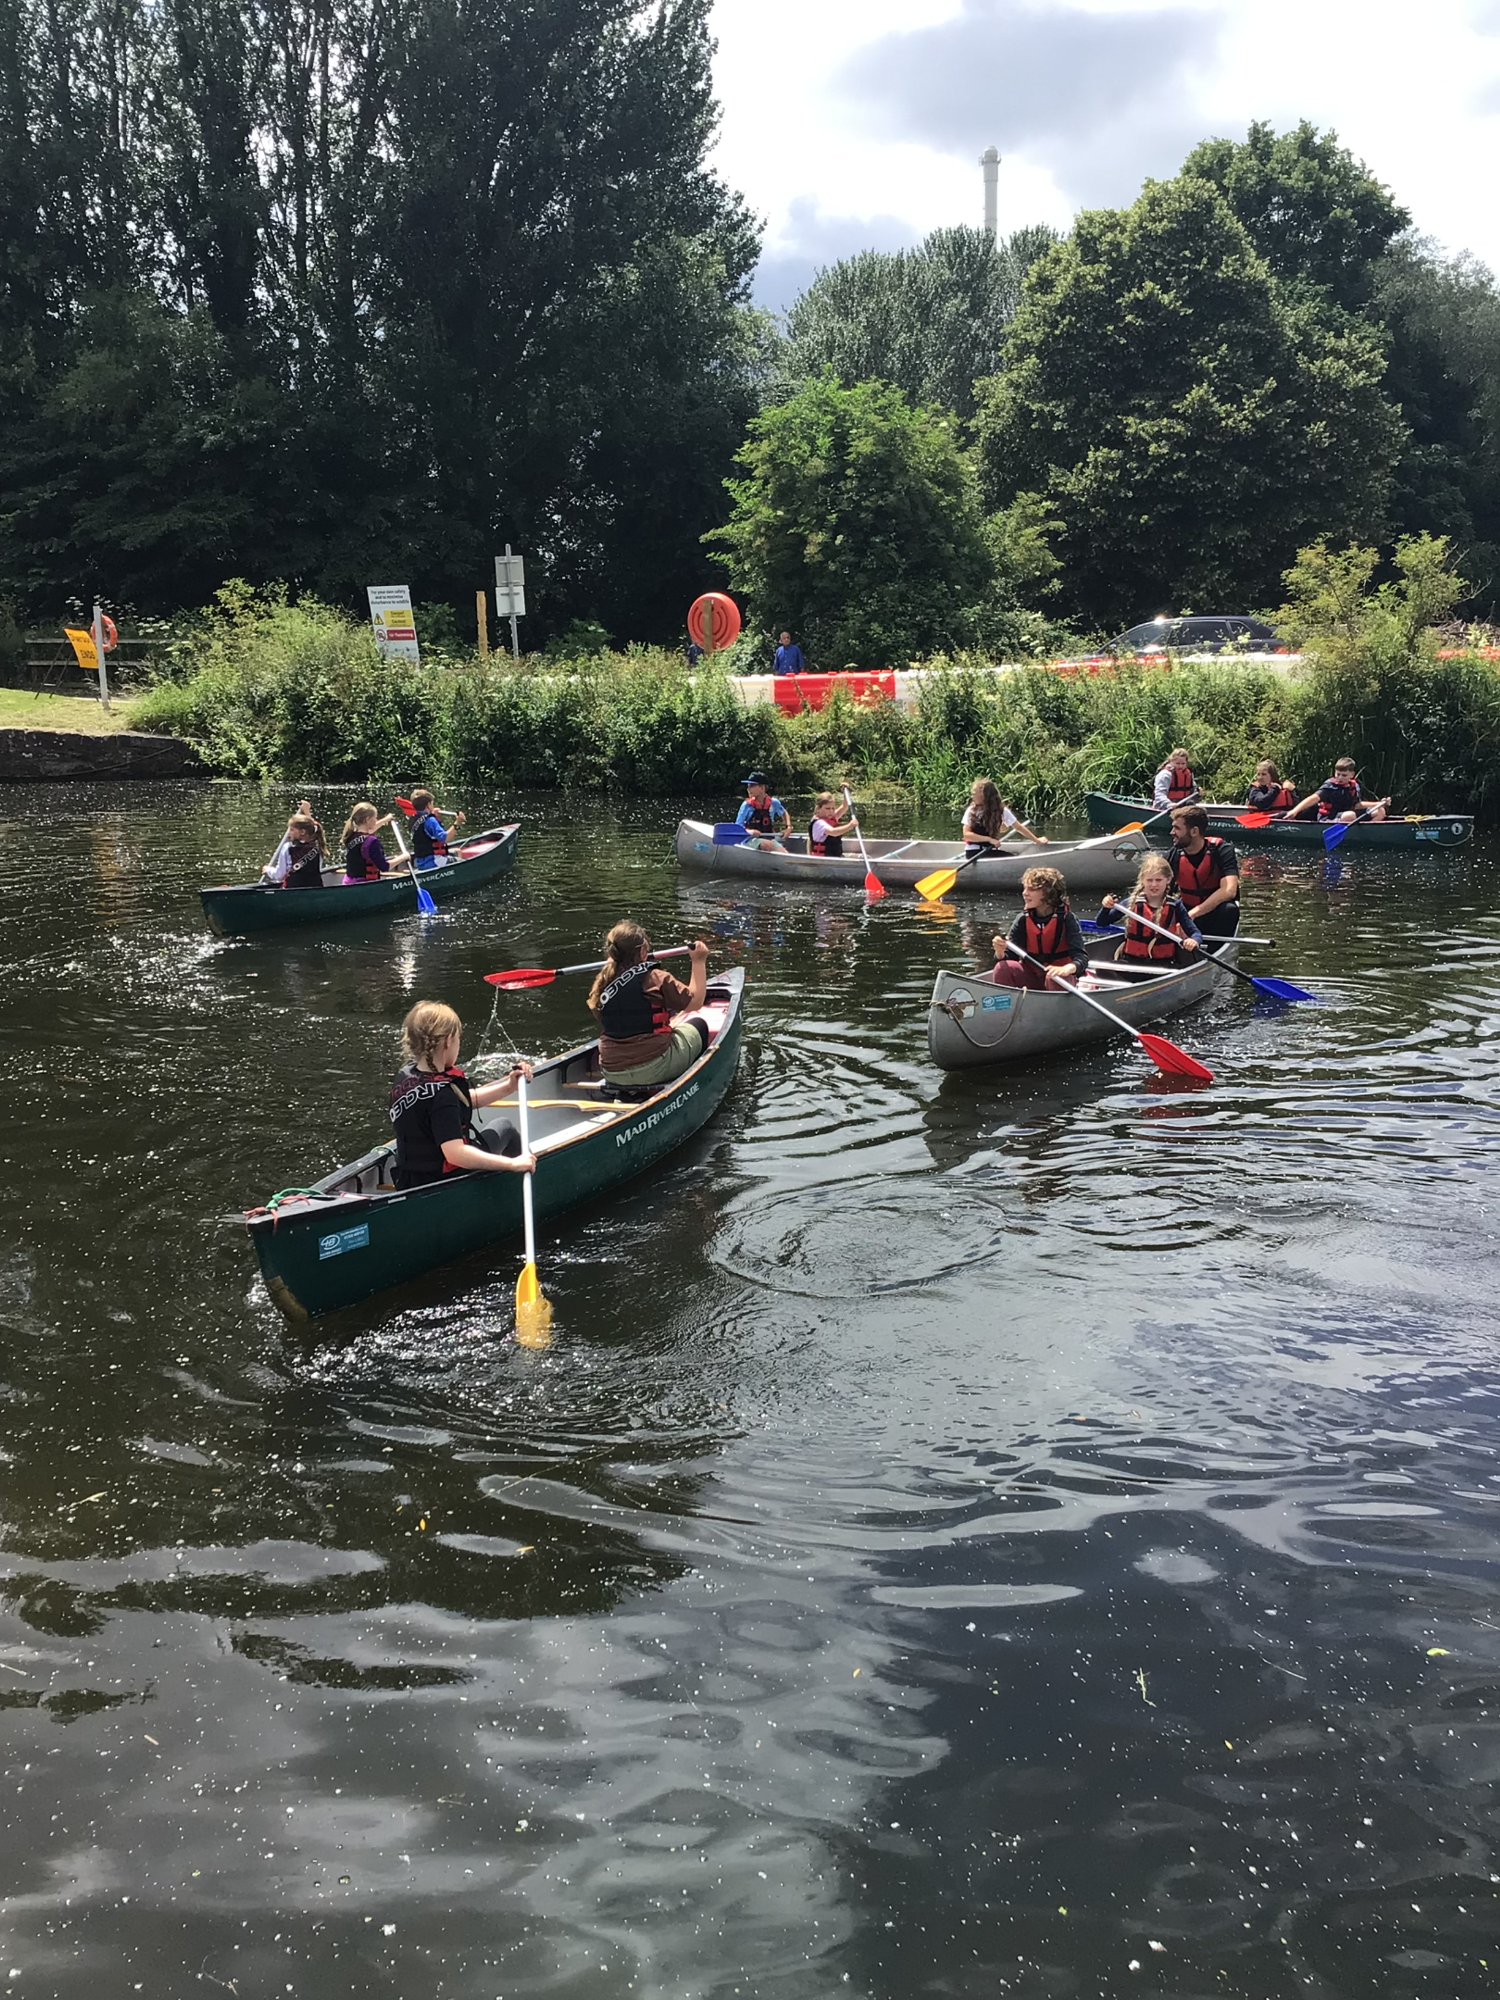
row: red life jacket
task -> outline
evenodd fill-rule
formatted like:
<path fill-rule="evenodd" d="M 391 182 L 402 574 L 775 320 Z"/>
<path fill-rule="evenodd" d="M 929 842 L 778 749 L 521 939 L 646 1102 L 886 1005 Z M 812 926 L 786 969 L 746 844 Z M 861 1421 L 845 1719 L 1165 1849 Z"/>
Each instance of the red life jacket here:
<path fill-rule="evenodd" d="M 1222 837 L 1206 835 L 1204 847 L 1196 857 L 1187 855 L 1180 847 L 1174 847 L 1171 854 L 1178 893 L 1189 903 L 1201 900 L 1218 889 L 1225 872 L 1220 862 L 1219 852 L 1223 844 Z"/>
<path fill-rule="evenodd" d="M 842 856 L 844 851 L 842 837 L 829 834 L 821 842 L 813 837 L 813 823 L 810 823 L 808 836 L 809 852 L 816 855 L 826 855 L 837 858 Z"/>
<path fill-rule="evenodd" d="M 1170 962 L 1176 959 L 1177 946 L 1172 940 L 1133 921 L 1127 916 L 1124 940 L 1117 956 L 1140 961 Z M 1170 914 L 1173 899 L 1166 899 L 1160 913 L 1152 912 L 1144 894 L 1132 898 L 1128 911 L 1142 914 L 1180 938 L 1188 935 Z"/>
<path fill-rule="evenodd" d="M 1180 772 L 1174 767 L 1163 767 L 1172 769 L 1167 788 L 1169 797 L 1174 804 L 1190 796 L 1197 789 L 1191 768 Z"/>
<path fill-rule="evenodd" d="M 365 835 L 354 833 L 345 844 L 345 877 L 351 880 L 379 880 L 382 872 L 367 852 L 367 843 L 378 837 L 374 835 Z"/>
<path fill-rule="evenodd" d="M 613 1040 L 622 1041 L 648 1035 L 666 1035 L 671 1029 L 672 1012 L 658 992 L 645 992 L 642 987 L 646 976 L 657 968 L 649 957 L 620 972 L 600 991 L 597 1016 L 603 1033 Z"/>
<path fill-rule="evenodd" d="M 1023 912 L 1025 939 L 1024 948 L 1031 957 L 1048 966 L 1074 963 L 1074 955 L 1067 945 L 1067 905 L 1063 904 L 1043 923 L 1039 923 L 1030 911 Z"/>
<path fill-rule="evenodd" d="M 1320 796 L 1318 812 L 1321 820 L 1336 818 L 1343 810 L 1357 810 L 1361 796 L 1361 789 L 1356 779 L 1342 780 L 1331 777 L 1319 791 L 1332 787 L 1347 795 L 1343 805 L 1334 806 Z"/>
<path fill-rule="evenodd" d="M 446 856 L 449 850 L 446 833 L 433 815 L 421 815 L 414 822 L 412 833 L 412 850 L 417 860 Z M 440 828 L 437 834 L 432 833 L 428 824 L 429 819 Z"/>
<path fill-rule="evenodd" d="M 762 802 L 746 801 L 750 806 L 749 814 L 743 822 L 750 834 L 757 836 L 770 836 L 774 834 L 774 823 L 773 802 L 769 794 Z"/>

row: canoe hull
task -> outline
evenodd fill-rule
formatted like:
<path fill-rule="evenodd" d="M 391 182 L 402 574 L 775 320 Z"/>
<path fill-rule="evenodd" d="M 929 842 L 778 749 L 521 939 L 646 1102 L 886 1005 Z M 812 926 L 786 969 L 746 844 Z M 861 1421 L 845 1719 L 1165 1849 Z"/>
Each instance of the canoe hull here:
<path fill-rule="evenodd" d="M 522 1232 L 521 1178 L 511 1173 L 478 1173 L 406 1191 L 382 1191 L 393 1148 L 384 1145 L 315 1184 L 325 1199 L 285 1201 L 274 1214 L 251 1210 L 245 1218 L 268 1291 L 284 1315 L 297 1320 L 338 1310 Z M 591 1073 L 594 1043 L 538 1066 L 530 1091 L 542 1109 L 533 1115 L 533 1143 L 539 1160 L 532 1187 L 538 1224 L 573 1208 L 650 1169 L 698 1131 L 716 1111 L 736 1072 L 742 1040 L 744 969 L 736 968 L 710 981 L 710 1000 L 727 995 L 722 1023 L 710 1047 L 694 1066 L 642 1105 L 609 1106 L 583 1096 L 577 1081 Z M 476 1124 L 515 1114 L 510 1105 L 476 1114 Z M 571 1089 L 581 1101 L 559 1106 L 558 1097 Z"/>
<path fill-rule="evenodd" d="M 1077 1047 L 1111 1041 L 1121 1032 L 1080 1001 L 1070 995 L 994 986 L 985 978 L 941 971 L 937 974 L 927 1019 L 929 1052 L 934 1063 L 945 1071 L 1023 1063 Z M 1196 1003 L 1229 981 L 1207 962 L 1133 981 L 1129 986 L 1103 986 L 1091 995 L 1137 1030 Z M 1231 963 L 1238 949 L 1232 939 L 1217 953 Z"/>
<path fill-rule="evenodd" d="M 1149 844 L 1145 834 L 1129 834 L 1115 840 L 1039 845 L 1025 841 L 995 860 L 985 858 L 957 875 L 954 893 L 1019 893 L 1021 878 L 1030 866 L 1051 865 L 1063 869 L 1071 893 L 1117 889 L 1134 883 L 1141 854 Z M 790 836 L 795 850 L 783 853 L 739 844 L 714 845 L 710 823 L 685 820 L 678 824 L 676 858 L 683 869 L 727 878 L 761 880 L 796 886 L 862 886 L 866 867 L 854 843 L 847 840 L 842 858 L 807 854 L 805 836 Z M 926 841 L 914 845 L 897 840 L 866 841 L 872 868 L 887 889 L 915 889 L 918 880 L 962 858 L 962 848 L 951 841 Z M 904 848 L 898 860 L 886 861 L 884 856 Z"/>
<path fill-rule="evenodd" d="M 1402 848 L 1419 850 L 1460 846 L 1472 839 L 1473 815 L 1447 814 L 1351 824 L 1341 848 Z M 1237 845 L 1288 845 L 1323 850 L 1323 835 L 1328 822 L 1274 820 L 1264 827 L 1244 827 L 1239 819 L 1247 807 L 1208 804 L 1210 832 L 1230 839 Z M 1089 791 L 1084 802 L 1090 824 L 1109 831 L 1149 817 L 1160 810 L 1144 800 Z M 1169 822 L 1162 817 L 1154 830 L 1159 837 L 1165 836 Z"/>
<path fill-rule="evenodd" d="M 466 849 L 485 844 L 485 851 L 443 867 L 419 871 L 415 879 L 405 871 L 360 884 L 331 883 L 318 890 L 286 889 L 257 884 L 207 888 L 199 892 L 205 915 L 212 929 L 221 936 L 247 936 L 271 929 L 319 927 L 345 919 L 403 914 L 416 910 L 416 882 L 426 888 L 438 904 L 479 889 L 514 867 L 520 825 L 513 824 L 478 832 L 463 843 Z"/>

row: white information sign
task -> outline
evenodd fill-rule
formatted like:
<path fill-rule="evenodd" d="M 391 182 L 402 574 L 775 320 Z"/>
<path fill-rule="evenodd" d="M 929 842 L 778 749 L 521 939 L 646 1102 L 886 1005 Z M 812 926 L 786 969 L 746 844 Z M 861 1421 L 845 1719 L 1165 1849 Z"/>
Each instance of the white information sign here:
<path fill-rule="evenodd" d="M 524 560 L 521 555 L 508 553 L 495 558 L 497 613 L 502 618 L 518 618 L 526 615 L 524 579 Z"/>
<path fill-rule="evenodd" d="M 420 656 L 409 587 L 403 586 L 370 586 L 368 590 L 371 618 L 376 640 L 383 656 L 420 661 Z"/>

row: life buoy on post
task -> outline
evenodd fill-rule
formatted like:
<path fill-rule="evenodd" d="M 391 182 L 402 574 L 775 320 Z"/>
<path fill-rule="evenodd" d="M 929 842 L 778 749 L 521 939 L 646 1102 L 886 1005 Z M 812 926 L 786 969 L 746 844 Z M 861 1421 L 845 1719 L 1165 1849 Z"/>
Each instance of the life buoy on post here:
<path fill-rule="evenodd" d="M 108 652 L 114 650 L 118 643 L 118 631 L 115 623 L 108 614 L 101 613 L 100 621 L 103 637 L 104 650 Z"/>
<path fill-rule="evenodd" d="M 691 639 L 708 653 L 728 648 L 739 635 L 741 628 L 740 612 L 733 599 L 723 592 L 707 592 L 696 599 L 687 613 L 687 628 Z"/>

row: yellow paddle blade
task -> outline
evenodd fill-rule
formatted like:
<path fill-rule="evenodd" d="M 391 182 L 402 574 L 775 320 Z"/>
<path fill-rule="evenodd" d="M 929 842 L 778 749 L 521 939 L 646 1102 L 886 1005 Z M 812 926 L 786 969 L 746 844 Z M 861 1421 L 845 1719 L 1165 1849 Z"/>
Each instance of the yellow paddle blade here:
<path fill-rule="evenodd" d="M 921 879 L 915 885 L 917 895 L 923 899 L 934 900 L 941 898 L 955 885 L 957 868 L 945 868 L 936 871 Z"/>
<path fill-rule="evenodd" d="M 552 1305 L 541 1293 L 535 1263 L 528 1262 L 523 1268 L 516 1285 L 516 1337 L 519 1344 L 529 1346 L 545 1346 L 549 1343 L 552 1318 Z"/>
<path fill-rule="evenodd" d="M 1125 824 L 1113 831 L 1117 834 L 1130 833 L 1135 831 L 1144 830 L 1145 823 L 1141 821 L 1133 821 Z"/>

